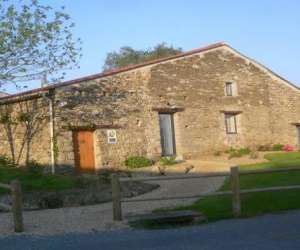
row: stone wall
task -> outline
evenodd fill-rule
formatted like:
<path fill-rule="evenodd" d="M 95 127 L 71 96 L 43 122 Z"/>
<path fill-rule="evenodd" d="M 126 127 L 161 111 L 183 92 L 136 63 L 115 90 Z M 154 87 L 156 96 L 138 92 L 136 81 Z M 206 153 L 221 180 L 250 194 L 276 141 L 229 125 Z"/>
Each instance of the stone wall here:
<path fill-rule="evenodd" d="M 1 105 L 0 106 L 0 155 L 5 155 L 13 159 L 18 164 L 24 165 L 26 161 L 34 160 L 44 164 L 49 164 L 50 160 L 50 145 L 49 124 L 48 101 L 40 97 L 39 97 L 28 100 Z"/>
<path fill-rule="evenodd" d="M 271 120 L 270 129 L 272 132 L 272 140 L 276 143 L 282 142 L 281 143 L 294 145 L 295 147 L 299 148 L 298 142 L 299 143 L 297 130 L 294 122 L 300 124 L 300 91 L 296 91 L 288 85 L 278 82 L 275 80 L 269 82 L 270 102 L 270 108 Z"/>

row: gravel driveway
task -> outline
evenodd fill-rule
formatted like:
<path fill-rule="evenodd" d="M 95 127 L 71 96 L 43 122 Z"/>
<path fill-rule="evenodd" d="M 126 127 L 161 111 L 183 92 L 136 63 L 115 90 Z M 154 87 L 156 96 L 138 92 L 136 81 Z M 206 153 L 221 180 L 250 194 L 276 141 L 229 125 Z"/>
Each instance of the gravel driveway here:
<path fill-rule="evenodd" d="M 223 183 L 225 179 L 224 177 L 215 177 L 211 178 L 190 179 L 180 180 L 156 181 L 150 182 L 160 184 L 160 188 L 148 193 L 132 198 L 131 200 L 147 198 L 186 196 L 190 196 L 199 194 L 203 194 L 213 192 L 220 188 Z M 149 202 L 123 203 L 123 208 L 125 216 L 126 216 L 150 212 L 155 209 L 165 207 L 170 207 L 180 205 L 186 205 L 191 203 L 197 199 L 180 199 L 178 200 L 150 201 Z"/>
<path fill-rule="evenodd" d="M 111 202 L 97 205 L 78 207 L 33 211 L 28 211 L 24 212 L 25 235 L 26 234 L 49 235 L 73 232 L 90 232 L 94 230 L 109 230 L 127 227 L 126 221 L 119 223 L 114 223 L 112 219 L 112 207 Z M 220 187 L 224 181 L 224 177 L 216 177 L 214 178 L 165 181 L 156 181 L 161 187 L 151 192 L 131 199 L 177 196 L 201 194 L 214 191 Z M 149 212 L 157 208 L 188 204 L 194 201 L 190 199 L 188 200 L 177 200 L 159 201 L 136 203 L 123 203 L 123 214 L 126 216 Z M 8 235 L 13 234 L 12 229 L 13 228 L 11 214 L 9 213 L 0 213 L 0 235 Z"/>

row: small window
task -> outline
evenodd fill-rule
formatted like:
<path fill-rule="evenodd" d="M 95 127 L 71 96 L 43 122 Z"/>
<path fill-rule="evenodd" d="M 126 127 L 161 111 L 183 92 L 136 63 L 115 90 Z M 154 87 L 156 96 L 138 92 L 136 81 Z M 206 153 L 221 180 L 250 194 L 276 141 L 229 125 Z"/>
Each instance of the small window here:
<path fill-rule="evenodd" d="M 231 82 L 226 82 L 225 85 L 225 90 L 226 96 L 233 96 L 233 83 Z"/>
<path fill-rule="evenodd" d="M 230 113 L 226 113 L 225 116 L 226 133 L 229 134 L 237 134 L 237 130 L 236 117 L 238 115 Z"/>

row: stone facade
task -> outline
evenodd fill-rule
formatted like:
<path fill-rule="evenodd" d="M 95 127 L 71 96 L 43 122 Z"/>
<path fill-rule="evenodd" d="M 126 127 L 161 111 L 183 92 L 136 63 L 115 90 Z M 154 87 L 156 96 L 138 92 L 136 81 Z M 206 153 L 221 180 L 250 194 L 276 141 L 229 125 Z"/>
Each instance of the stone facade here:
<path fill-rule="evenodd" d="M 49 134 L 49 121 L 47 101 L 41 98 L 36 98 L 15 102 L 7 102 L 4 104 L 0 105 L 0 124 L 1 128 L 0 133 L 0 154 L 8 156 L 13 159 L 16 164 L 24 164 L 25 161 L 36 160 L 44 164 L 49 163 L 50 148 L 49 147 L 50 143 Z"/>
<path fill-rule="evenodd" d="M 159 112 L 173 113 L 176 150 L 176 156 L 186 159 L 225 150 L 231 147 L 253 147 L 261 145 L 281 143 L 299 147 L 299 137 L 296 127 L 300 122 L 300 90 L 261 65 L 237 52 L 228 46 L 223 44 L 209 49 L 181 56 L 110 74 L 87 78 L 67 84 L 41 89 L 36 92 L 19 96 L 14 96 L 0 100 L 0 108 L 9 107 L 16 113 L 20 104 L 31 103 L 35 100 L 40 105 L 36 107 L 40 114 L 39 120 L 43 125 L 34 135 L 29 146 L 30 158 L 46 164 L 50 162 L 49 118 L 47 114 L 47 100 L 42 93 L 49 95 L 53 99 L 56 160 L 57 165 L 75 165 L 73 131 L 89 129 L 94 133 L 95 168 L 122 166 L 124 161 L 128 156 L 139 155 L 155 158 L 162 155 L 159 120 Z M 225 113 L 234 113 L 236 117 L 237 133 L 231 134 L 226 133 Z M 8 138 L 4 128 L 7 124 L 2 122 L 0 153 L 10 155 Z M 27 129 L 24 122 L 14 137 L 14 146 L 19 149 L 21 139 Z M 115 129 L 117 133 L 117 141 L 114 145 L 107 142 L 107 129 Z M 231 82 L 234 87 L 235 96 L 225 96 L 225 82 Z"/>

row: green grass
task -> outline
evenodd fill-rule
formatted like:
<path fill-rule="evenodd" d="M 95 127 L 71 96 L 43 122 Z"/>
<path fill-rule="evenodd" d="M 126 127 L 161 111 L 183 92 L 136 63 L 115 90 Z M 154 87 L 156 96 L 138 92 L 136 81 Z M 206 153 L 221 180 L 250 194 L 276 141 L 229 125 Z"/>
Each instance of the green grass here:
<path fill-rule="evenodd" d="M 294 160 L 300 162 L 300 152 L 291 152 L 287 153 L 283 152 L 281 153 L 274 153 L 266 154 L 265 157 L 267 159 L 274 162 L 275 161 L 284 161 L 282 162 Z"/>
<path fill-rule="evenodd" d="M 300 200 L 297 198 L 300 194 L 300 190 L 295 190 L 293 191 L 284 191 L 248 194 L 243 194 L 241 197 L 242 211 L 241 217 L 248 217 L 260 215 L 267 213 L 276 212 L 293 209 L 300 209 Z M 190 206 L 182 207 L 177 209 L 188 209 L 198 211 L 200 211 L 207 216 L 208 221 L 210 222 L 233 217 L 232 213 L 231 200 L 231 196 L 224 196 L 220 197 L 209 197 L 202 200 L 199 200 Z"/>
<path fill-rule="evenodd" d="M 242 195 L 242 216 L 252 216 L 257 214 L 261 214 L 274 211 L 275 212 L 290 209 L 300 208 L 300 202 L 295 202 L 294 199 L 300 194 L 300 190 L 286 190 L 288 191 L 246 194 Z M 259 174 L 247 175 L 240 175 L 240 189 L 262 188 L 278 186 L 299 185 L 300 183 L 300 172 L 291 171 L 293 172 L 283 172 Z M 269 162 L 244 165 L 240 167 L 240 171 L 247 170 L 274 169 L 292 167 L 300 167 L 300 152 L 291 152 L 287 153 L 272 153 L 265 155 L 265 158 L 269 160 Z M 227 214 L 229 214 L 231 218 L 231 212 L 230 197 L 222 197 L 222 204 L 225 203 L 224 199 L 229 201 L 230 206 L 225 209 Z M 230 182 L 228 178 L 220 190 L 230 190 Z M 214 199 L 218 199 L 217 197 L 213 197 Z M 211 216 L 215 218 L 219 216 Z"/>
<path fill-rule="evenodd" d="M 44 175 L 34 174 L 24 170 L 24 169 L 12 167 L 3 167 L 3 165 L 0 169 L 0 182 L 5 183 L 10 183 L 10 181 L 17 179 L 21 182 L 24 191 L 56 191 L 73 188 L 77 186 L 78 182 L 76 178 L 73 177 L 53 175 Z M 0 194 L 9 192 L 8 190 L 0 188 Z"/>
<path fill-rule="evenodd" d="M 293 209 L 300 209 L 300 190 L 286 190 L 284 191 L 258 193 L 241 194 L 241 217 L 247 217 L 259 215 L 267 213 L 276 212 Z M 283 172 L 259 174 L 243 175 L 240 176 L 240 185 L 241 189 L 261 188 L 275 186 L 300 185 L 300 172 L 291 171 L 293 172 Z M 233 218 L 232 209 L 231 196 L 208 197 L 197 201 L 190 206 L 178 207 L 174 210 L 192 210 L 201 212 L 207 216 L 208 222 L 215 221 L 222 219 Z M 240 166 L 240 170 L 272 169 L 290 167 L 300 167 L 300 152 L 291 152 L 287 153 L 271 153 L 266 155 L 265 158 L 269 160 L 269 162 Z M 221 190 L 230 190 L 230 183 L 228 178 L 220 189 Z"/>
<path fill-rule="evenodd" d="M 241 196 L 242 204 L 242 216 L 247 217 L 262 214 L 269 212 L 276 212 L 284 210 L 300 208 L 300 202 L 297 198 L 300 194 L 300 190 L 286 190 L 288 191 L 283 191 L 260 193 L 244 194 Z M 296 185 L 300 184 L 300 172 L 283 172 L 259 174 L 247 175 L 240 175 L 240 188 L 242 189 L 261 188 L 279 186 Z M 208 217 L 208 220 L 217 220 L 232 217 L 231 198 L 230 196 L 226 196 L 222 197 L 209 197 L 196 202 L 187 208 L 194 210 L 201 211 Z M 247 170 L 272 169 L 290 167 L 300 167 L 300 152 L 290 152 L 288 153 L 274 153 L 268 154 L 264 157 L 270 161 L 268 162 L 240 166 L 240 171 Z M 230 182 L 228 178 L 220 190 L 230 190 Z"/>

